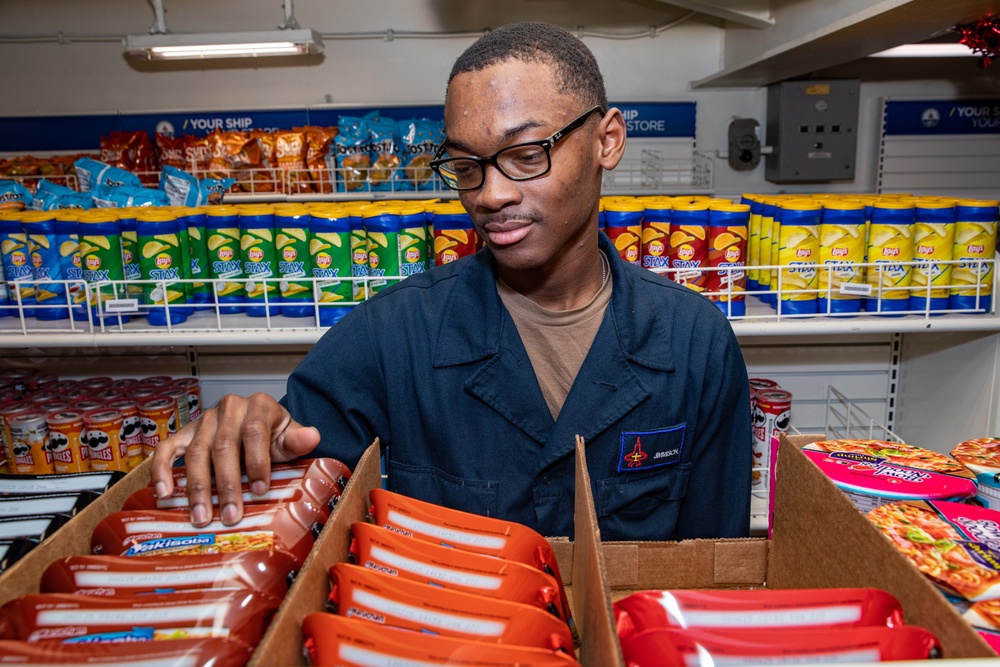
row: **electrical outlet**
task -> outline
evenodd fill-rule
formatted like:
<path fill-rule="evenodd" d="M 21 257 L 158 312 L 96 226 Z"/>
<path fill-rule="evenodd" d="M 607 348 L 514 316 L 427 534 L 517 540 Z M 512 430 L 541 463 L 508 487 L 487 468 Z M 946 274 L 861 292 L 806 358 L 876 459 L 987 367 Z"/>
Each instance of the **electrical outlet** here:
<path fill-rule="evenodd" d="M 758 134 L 759 124 L 756 119 L 740 118 L 732 120 L 728 129 L 728 164 L 735 171 L 749 171 L 755 169 L 760 164 L 760 142 Z"/>

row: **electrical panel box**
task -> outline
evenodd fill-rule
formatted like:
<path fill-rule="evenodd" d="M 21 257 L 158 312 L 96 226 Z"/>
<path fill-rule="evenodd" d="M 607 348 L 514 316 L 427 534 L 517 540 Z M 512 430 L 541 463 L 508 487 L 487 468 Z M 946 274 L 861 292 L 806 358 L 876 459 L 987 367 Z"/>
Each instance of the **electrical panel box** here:
<path fill-rule="evenodd" d="M 853 180 L 855 172 L 860 82 L 856 80 L 784 81 L 768 87 L 766 138 L 773 151 L 765 157 L 765 180 L 777 183 L 794 183 Z"/>

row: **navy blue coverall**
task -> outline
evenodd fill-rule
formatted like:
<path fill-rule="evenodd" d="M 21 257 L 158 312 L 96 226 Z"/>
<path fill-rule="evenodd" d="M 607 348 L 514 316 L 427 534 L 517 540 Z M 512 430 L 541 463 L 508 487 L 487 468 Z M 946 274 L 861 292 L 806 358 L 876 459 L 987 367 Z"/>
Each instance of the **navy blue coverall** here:
<path fill-rule="evenodd" d="M 548 536 L 573 536 L 575 435 L 583 436 L 602 540 L 657 540 L 746 536 L 749 531 L 751 444 L 747 373 L 736 338 L 725 316 L 707 299 L 649 271 L 623 262 L 608 238 L 601 233 L 600 246 L 610 261 L 613 295 L 595 339 L 556 421 L 552 419 L 513 321 L 496 292 L 494 260 L 489 250 L 406 279 L 357 307 L 324 335 L 290 376 L 283 403 L 297 422 L 319 428 L 322 440 L 313 456 L 333 456 L 353 468 L 368 445 L 378 436 L 387 456 L 388 486 L 393 491 L 465 511 L 521 522 Z"/>

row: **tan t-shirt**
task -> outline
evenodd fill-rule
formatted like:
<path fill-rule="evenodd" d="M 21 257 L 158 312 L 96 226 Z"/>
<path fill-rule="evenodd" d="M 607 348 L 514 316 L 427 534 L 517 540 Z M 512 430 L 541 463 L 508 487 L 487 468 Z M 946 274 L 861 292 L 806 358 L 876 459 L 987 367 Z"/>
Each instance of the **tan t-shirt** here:
<path fill-rule="evenodd" d="M 542 393 L 553 419 L 557 418 L 581 366 L 596 336 L 612 294 L 612 281 L 609 273 L 607 281 L 588 304 L 578 309 L 563 311 L 556 311 L 545 309 L 497 279 L 497 287 L 500 298 L 512 317 L 533 368 Z"/>

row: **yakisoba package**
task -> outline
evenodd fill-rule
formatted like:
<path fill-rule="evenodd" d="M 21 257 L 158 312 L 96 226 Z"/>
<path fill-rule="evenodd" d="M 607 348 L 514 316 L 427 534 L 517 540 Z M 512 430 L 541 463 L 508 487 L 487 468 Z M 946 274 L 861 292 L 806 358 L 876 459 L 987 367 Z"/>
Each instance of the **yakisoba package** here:
<path fill-rule="evenodd" d="M 351 564 L 338 563 L 330 568 L 331 592 L 329 597 L 331 610 L 343 616 L 354 617 L 383 625 L 437 635 L 504 644 L 559 650 L 574 655 L 573 637 L 565 622 L 533 606 L 493 599 L 485 600 L 480 596 L 459 591 L 450 590 L 395 577 Z"/>
<path fill-rule="evenodd" d="M 92 552 L 97 554 L 132 556 L 191 555 L 277 549 L 289 552 L 301 563 L 307 556 L 321 529 L 322 510 L 311 504 L 303 502 L 293 502 L 288 504 L 252 506 L 245 510 L 243 519 L 234 526 L 225 526 L 216 515 L 206 527 L 193 528 L 186 513 L 159 510 L 137 511 L 121 511 L 108 515 L 95 527 L 91 540 Z"/>
<path fill-rule="evenodd" d="M 867 517 L 915 567 L 950 594 L 972 601 L 1000 599 L 1000 512 L 967 504 L 937 501 L 889 503 L 867 513 Z"/>
<path fill-rule="evenodd" d="M 341 494 L 339 485 L 332 483 L 325 478 L 298 478 L 275 480 L 271 482 L 269 490 L 261 495 L 252 494 L 249 483 L 242 484 L 242 498 L 246 507 L 264 503 L 268 504 L 306 501 L 325 511 L 324 522 Z M 145 487 L 132 494 L 122 506 L 122 510 L 179 510 L 187 512 L 190 506 L 186 493 L 186 487 L 176 487 L 173 495 L 166 498 L 156 498 L 154 487 Z M 220 505 L 216 488 L 212 487 L 211 503 L 214 508 Z"/>
<path fill-rule="evenodd" d="M 258 591 L 280 600 L 286 595 L 296 568 L 296 560 L 291 554 L 278 550 L 262 550 L 233 553 L 186 556 L 173 556 L 166 558 L 131 558 L 119 556 L 70 556 L 58 559 L 48 566 L 41 578 L 40 591 L 44 593 L 72 593 L 97 596 L 114 596 L 126 594 L 170 593 L 177 591 L 218 589 Z"/>
<path fill-rule="evenodd" d="M 467 592 L 486 597 L 533 605 L 567 621 L 563 610 L 568 606 L 563 598 L 561 589 L 554 577 L 526 564 L 441 546 L 403 536 L 390 530 L 364 522 L 356 522 L 351 525 L 352 540 L 349 557 L 354 564 L 390 575 L 447 589 Z"/>
<path fill-rule="evenodd" d="M 80 491 L 91 491 L 98 494 L 102 493 L 123 477 L 125 473 L 117 472 L 91 472 L 67 474 L 41 475 L 24 475 L 0 474 L 0 496 L 53 493 L 62 493 Z"/>
<path fill-rule="evenodd" d="M 975 474 L 978 484 L 977 498 L 984 506 L 996 510 L 1000 510 L 1000 438 L 981 438 L 963 442 L 955 446 L 951 451 L 951 455 Z"/>
<path fill-rule="evenodd" d="M 965 500 L 976 495 L 975 475 L 960 463 L 944 454 L 902 443 L 874 440 L 830 440 L 812 443 L 803 447 L 803 453 L 825 473 L 852 501 L 862 511 L 868 511 L 884 503 L 902 500 Z"/>
<path fill-rule="evenodd" d="M 252 647 L 259 642 L 281 600 L 257 592 L 238 591 L 192 591 L 161 595 L 138 595 L 99 597 L 59 593 L 27 594 L 0 607 L 0 639 L 16 639 L 30 642 L 57 641 L 64 643 L 116 643 L 221 637 L 232 639 Z"/>
<path fill-rule="evenodd" d="M 303 621 L 302 629 L 305 649 L 313 665 L 337 665 L 341 667 L 368 667 L 372 665 L 410 664 L 428 667 L 435 665 L 456 665 L 472 667 L 564 667 L 578 665 L 574 658 L 560 651 L 465 640 L 387 627 L 365 621 L 320 612 L 307 615 Z"/>
<path fill-rule="evenodd" d="M 665 665 L 685 665 L 691 667 L 714 667 L 718 665 L 853 662 L 877 662 L 903 660 L 920 660 L 940 656 L 940 647 L 935 637 L 925 629 L 912 626 L 892 627 L 870 627 L 815 630 L 727 630 L 723 632 L 704 630 L 652 629 L 640 633 L 621 643 L 627 667 L 659 667 Z"/>
<path fill-rule="evenodd" d="M 0 640 L 0 665 L 119 665 L 131 667 L 243 667 L 252 655 L 252 649 L 239 642 L 220 638 L 174 640 L 167 644 L 159 643 L 152 645 L 147 642 L 131 643 L 82 643 L 70 644 L 47 642 L 38 644 L 13 640 Z"/>
<path fill-rule="evenodd" d="M 316 458 L 314 459 L 302 459 L 286 463 L 272 464 L 270 476 L 270 481 L 275 482 L 288 479 L 309 478 L 315 477 L 324 479 L 337 486 L 342 490 L 351 476 L 351 470 L 340 461 L 332 458 Z M 185 468 L 174 468 L 173 475 L 175 490 L 174 495 L 184 495 L 185 491 L 178 491 L 175 487 L 186 487 L 187 483 Z M 249 477 L 244 473 L 240 478 L 242 484 L 249 484 Z"/>
<path fill-rule="evenodd" d="M 659 628 L 753 629 L 764 628 L 793 630 L 813 628 L 823 629 L 874 626 L 895 627 L 903 624 L 902 607 L 895 597 L 884 591 L 869 588 L 841 589 L 725 590 L 688 590 L 640 591 L 613 603 L 617 634 L 623 640 L 650 629 Z"/>

